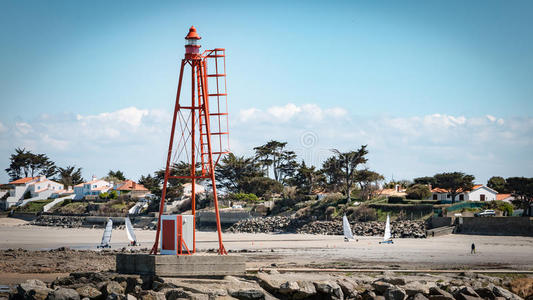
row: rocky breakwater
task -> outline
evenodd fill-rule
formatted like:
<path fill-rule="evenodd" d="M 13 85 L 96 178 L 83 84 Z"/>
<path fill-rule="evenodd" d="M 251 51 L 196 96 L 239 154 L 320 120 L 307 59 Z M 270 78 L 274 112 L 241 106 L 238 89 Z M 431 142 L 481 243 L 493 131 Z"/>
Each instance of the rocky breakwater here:
<path fill-rule="evenodd" d="M 311 221 L 304 219 L 276 216 L 274 217 L 253 218 L 240 221 L 229 228 L 228 232 L 262 233 L 269 232 L 288 232 L 308 234 L 343 235 L 342 221 Z M 426 230 L 423 221 L 396 221 L 391 223 L 391 233 L 394 238 L 422 238 L 426 237 Z M 374 222 L 356 222 L 351 224 L 354 235 L 359 236 L 380 236 L 384 234 L 384 222 L 372 221 Z"/>
<path fill-rule="evenodd" d="M 76 228 L 81 227 L 84 221 L 84 217 L 76 216 L 68 216 L 46 215 L 41 215 L 31 222 L 32 225 L 43 226 L 54 226 L 68 228 Z"/>
<path fill-rule="evenodd" d="M 78 300 L 82 299 L 97 300 L 109 299 L 148 300 L 204 299 L 238 299 L 242 300 L 265 299 L 333 299 L 337 300 L 348 299 L 421 300 L 430 299 L 449 300 L 502 299 L 509 300 L 532 299 L 531 290 L 514 290 L 512 281 L 494 277 L 465 273 L 457 275 L 397 275 L 387 271 L 375 277 L 360 274 L 352 276 L 322 273 L 280 273 L 275 270 L 242 277 L 227 276 L 223 278 L 163 278 L 156 276 L 125 275 L 107 272 L 95 273 L 91 272 L 73 273 L 66 277 L 61 277 L 49 284 L 36 280 L 29 280 L 14 287 L 7 296 L 11 299 L 31 299 L 48 300 L 69 299 Z"/>

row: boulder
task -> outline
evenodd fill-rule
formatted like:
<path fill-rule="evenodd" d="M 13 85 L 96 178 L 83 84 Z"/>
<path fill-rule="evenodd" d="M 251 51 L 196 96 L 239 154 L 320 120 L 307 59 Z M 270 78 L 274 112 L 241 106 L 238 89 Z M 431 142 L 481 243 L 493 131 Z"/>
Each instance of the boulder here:
<path fill-rule="evenodd" d="M 102 297 L 102 293 L 97 289 L 94 287 L 90 285 L 85 285 L 85 286 L 77 288 L 76 291 L 80 296 L 82 298 L 96 299 L 100 299 Z"/>
<path fill-rule="evenodd" d="M 140 293 L 139 298 L 142 300 L 166 300 L 165 295 L 164 293 L 150 290 L 145 290 Z"/>
<path fill-rule="evenodd" d="M 257 289 L 243 289 L 245 288 L 234 291 L 230 291 L 229 294 L 233 297 L 242 300 L 265 299 L 265 294 L 263 290 Z"/>
<path fill-rule="evenodd" d="M 393 285 L 402 285 L 402 286 L 406 284 L 406 282 L 404 278 L 398 277 L 385 277 L 378 280 L 389 283 Z"/>
<path fill-rule="evenodd" d="M 340 286 L 345 297 L 346 298 L 354 298 L 358 295 L 357 289 L 358 283 L 350 279 L 346 278 L 342 278 L 342 279 L 337 280 L 338 285 Z"/>
<path fill-rule="evenodd" d="M 288 295 L 296 292 L 299 290 L 299 286 L 297 282 L 293 281 L 288 281 L 280 285 L 279 292 L 280 293 L 286 295 Z"/>
<path fill-rule="evenodd" d="M 115 294 L 118 295 L 123 295 L 125 291 L 124 287 L 117 282 L 113 281 L 109 281 L 105 283 L 104 283 L 101 289 L 100 289 L 104 296 L 106 297 L 109 295 Z"/>
<path fill-rule="evenodd" d="M 312 297 L 317 293 L 315 286 L 312 282 L 306 281 L 298 281 L 299 290 L 293 295 L 294 300 L 295 299 L 304 299 Z"/>
<path fill-rule="evenodd" d="M 47 288 L 45 284 L 41 281 L 37 280 L 29 280 L 23 283 L 22 283 L 17 286 L 17 290 L 18 296 L 22 298 L 22 299 L 26 299 L 45 300 L 50 292 L 52 292 L 52 289 Z"/>
<path fill-rule="evenodd" d="M 463 287 L 459 287 L 458 292 L 459 293 L 470 296 L 474 297 L 478 297 L 479 299 L 479 296 L 472 287 L 466 286 L 461 286 Z"/>
<path fill-rule="evenodd" d="M 468 295 L 461 293 L 456 293 L 455 295 L 455 299 L 458 300 L 477 300 L 481 299 L 480 297 L 476 297 L 474 296 Z"/>
<path fill-rule="evenodd" d="M 171 289 L 165 290 L 165 294 L 166 300 L 186 299 L 199 300 L 208 300 L 209 296 L 205 294 L 195 293 L 189 291 L 185 291 L 185 290 L 181 288 L 177 288 L 175 289 Z"/>
<path fill-rule="evenodd" d="M 475 291 L 478 295 L 484 299 L 489 299 L 494 300 L 496 297 L 492 290 L 492 287 L 489 285 L 488 287 L 484 287 L 475 289 Z"/>
<path fill-rule="evenodd" d="M 429 294 L 429 288 L 427 284 L 422 284 L 424 283 L 413 281 L 415 282 L 410 282 L 406 284 L 406 285 L 402 287 L 405 291 L 408 296 L 413 296 L 417 294 Z"/>
<path fill-rule="evenodd" d="M 392 287 L 393 287 L 393 285 L 389 283 L 379 280 L 372 282 L 372 286 L 377 293 L 378 294 L 384 294 L 386 291 L 388 289 Z"/>
<path fill-rule="evenodd" d="M 384 294 L 385 299 L 388 300 L 403 300 L 406 298 L 406 294 L 404 290 L 395 286 L 394 286 L 390 288 L 386 290 L 386 291 Z"/>
<path fill-rule="evenodd" d="M 313 283 L 317 292 L 323 294 L 325 298 L 330 299 L 337 299 L 341 300 L 344 299 L 344 295 L 341 288 L 337 283 L 330 281 L 318 281 L 320 282 L 315 282 Z"/>
<path fill-rule="evenodd" d="M 454 298 L 451 294 L 445 291 L 440 288 L 436 287 L 431 287 L 429 291 L 430 292 L 430 299 L 438 299 L 440 300 L 449 299 L 453 300 Z M 432 296 L 438 296 L 436 297 L 431 297 Z"/>
<path fill-rule="evenodd" d="M 521 298 L 517 295 L 501 287 L 497 286 L 493 286 L 492 290 L 496 297 L 503 297 L 508 300 L 520 300 Z"/>
<path fill-rule="evenodd" d="M 80 296 L 76 290 L 68 288 L 59 288 L 49 293 L 48 300 L 80 300 Z"/>
<path fill-rule="evenodd" d="M 377 296 L 374 292 L 370 290 L 366 290 L 360 294 L 362 300 L 372 300 L 376 299 Z"/>
<path fill-rule="evenodd" d="M 418 293 L 414 295 L 410 298 L 408 299 L 413 300 L 428 300 L 428 298 L 421 293 Z"/>

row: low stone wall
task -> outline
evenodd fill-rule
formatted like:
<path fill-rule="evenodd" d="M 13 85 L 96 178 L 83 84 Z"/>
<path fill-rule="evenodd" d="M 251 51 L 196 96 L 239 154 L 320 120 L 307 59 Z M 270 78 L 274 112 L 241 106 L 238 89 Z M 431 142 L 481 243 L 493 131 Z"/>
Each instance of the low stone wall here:
<path fill-rule="evenodd" d="M 226 211 L 220 211 L 220 219 L 222 227 L 228 227 L 242 220 L 252 218 L 250 212 L 242 210 L 228 210 Z M 197 226 L 203 227 L 216 226 L 216 217 L 214 211 L 198 211 L 196 214 L 196 220 Z"/>
<path fill-rule="evenodd" d="M 429 220 L 428 225 L 428 227 L 431 229 L 440 227 L 451 226 L 453 223 L 453 218 L 451 217 L 433 217 Z"/>
<path fill-rule="evenodd" d="M 493 235 L 526 236 L 533 236 L 533 220 L 528 217 L 459 217 L 457 221 L 457 233 L 466 234 Z"/>

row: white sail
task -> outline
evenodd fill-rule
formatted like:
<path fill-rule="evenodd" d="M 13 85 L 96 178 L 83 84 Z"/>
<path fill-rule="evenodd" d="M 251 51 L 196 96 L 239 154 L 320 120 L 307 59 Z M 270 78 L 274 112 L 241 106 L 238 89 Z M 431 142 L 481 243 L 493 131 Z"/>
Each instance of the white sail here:
<path fill-rule="evenodd" d="M 351 227 L 347 218 L 345 214 L 343 217 L 343 229 L 344 237 L 347 239 L 354 239 L 354 237 L 352 233 Z"/>
<path fill-rule="evenodd" d="M 389 215 L 387 215 L 386 223 L 385 227 L 385 231 L 383 240 L 386 241 L 391 239 L 391 235 L 390 220 Z"/>
<path fill-rule="evenodd" d="M 132 242 L 136 241 L 136 236 L 135 236 L 132 224 L 128 216 L 127 218 L 126 216 L 125 221 L 125 229 L 128 239 Z"/>
<path fill-rule="evenodd" d="M 109 246 L 109 244 L 111 240 L 112 228 L 113 224 L 112 219 L 108 219 L 108 221 L 102 238 L 101 245 L 102 246 Z"/>

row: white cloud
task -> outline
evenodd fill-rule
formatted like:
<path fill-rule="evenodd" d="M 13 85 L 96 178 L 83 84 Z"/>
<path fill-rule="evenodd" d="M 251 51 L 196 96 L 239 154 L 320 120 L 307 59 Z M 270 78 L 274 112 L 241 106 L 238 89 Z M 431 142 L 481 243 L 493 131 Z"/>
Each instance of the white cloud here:
<path fill-rule="evenodd" d="M 346 116 L 348 112 L 344 109 L 339 107 L 333 107 L 324 109 L 316 104 L 304 104 L 300 106 L 291 103 L 289 103 L 283 106 L 272 106 L 263 111 L 263 110 L 256 108 L 243 109 L 239 111 L 239 116 L 238 120 L 243 123 L 252 121 L 256 123 L 261 122 L 272 123 L 270 122 L 281 123 L 286 123 L 301 120 L 316 122 L 324 121 L 327 118 L 342 118 Z"/>
<path fill-rule="evenodd" d="M 32 131 L 32 127 L 30 124 L 23 122 L 16 122 L 15 125 L 16 130 L 17 128 L 17 132 L 23 135 L 26 135 Z"/>
<path fill-rule="evenodd" d="M 529 153 L 533 143 L 533 118 L 514 118 L 504 119 L 494 115 L 478 116 L 460 116 L 437 114 L 409 117 L 396 117 L 379 116 L 362 118 L 340 107 L 324 107 L 312 103 L 301 105 L 289 104 L 262 109 L 250 108 L 240 110 L 237 116 L 229 116 L 231 149 L 240 155 L 251 155 L 254 147 L 272 139 L 287 141 L 290 148 L 309 164 L 320 165 L 323 160 L 332 155 L 330 149 L 351 150 L 367 143 L 369 151 L 369 167 L 389 177 L 393 174 L 395 178 L 410 178 L 448 170 L 458 170 L 474 174 L 479 178 L 495 175 L 508 176 L 514 175 L 531 176 L 523 173 L 533 169 L 533 159 Z M 26 147 L 38 153 L 46 153 L 61 166 L 75 164 L 84 168 L 86 177 L 95 174 L 99 176 L 111 169 L 122 169 L 133 179 L 164 166 L 168 144 L 171 112 L 129 107 L 119 110 L 91 115 L 71 114 L 41 116 L 37 119 L 20 121 L 13 123 L 0 123 L 0 156 L 7 158 L 16 147 Z M 8 178 L 3 174 L 0 180 Z"/>

